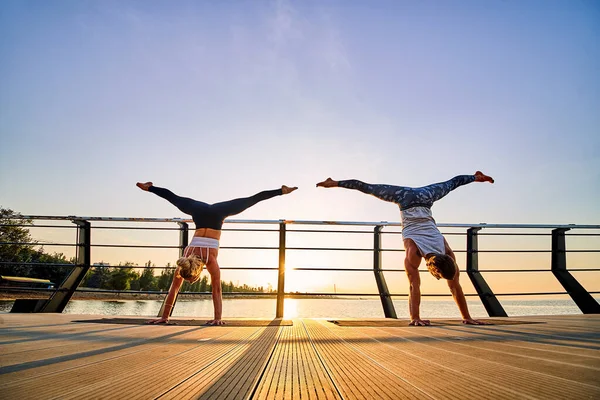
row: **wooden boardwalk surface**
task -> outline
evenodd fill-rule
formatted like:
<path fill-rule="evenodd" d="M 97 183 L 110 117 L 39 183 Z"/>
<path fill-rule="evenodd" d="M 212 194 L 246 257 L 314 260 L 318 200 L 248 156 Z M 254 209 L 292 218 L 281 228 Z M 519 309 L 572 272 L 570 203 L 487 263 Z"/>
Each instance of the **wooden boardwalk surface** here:
<path fill-rule="evenodd" d="M 513 318 L 492 326 L 464 326 L 451 321 L 441 321 L 433 327 L 407 327 L 405 321 L 387 320 L 341 321 L 337 324 L 319 319 L 296 319 L 279 324 L 260 321 L 232 320 L 230 325 L 221 327 L 201 326 L 192 324 L 169 326 L 142 325 L 116 319 L 111 323 L 96 323 L 103 317 L 59 314 L 0 314 L 0 399 L 294 399 L 600 399 L 600 315 L 583 315 Z"/>

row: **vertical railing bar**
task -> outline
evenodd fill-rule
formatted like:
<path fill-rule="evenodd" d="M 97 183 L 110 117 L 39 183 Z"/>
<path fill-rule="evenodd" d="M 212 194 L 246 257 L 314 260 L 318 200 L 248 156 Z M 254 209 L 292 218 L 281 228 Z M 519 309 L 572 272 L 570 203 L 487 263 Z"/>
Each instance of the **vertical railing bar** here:
<path fill-rule="evenodd" d="M 187 223 L 183 222 L 177 222 L 180 226 L 179 247 L 179 257 L 183 257 L 185 249 L 188 245 L 189 241 L 189 227 Z"/>
<path fill-rule="evenodd" d="M 477 227 L 472 227 L 467 230 L 467 273 L 489 316 L 492 317 L 507 317 L 507 314 L 489 286 L 479 271 L 478 264 L 478 237 L 477 232 L 483 228 Z"/>
<path fill-rule="evenodd" d="M 551 268 L 553 274 L 564 288 L 583 314 L 600 314 L 600 305 L 587 291 L 567 269 L 565 232 L 570 228 L 557 228 L 552 231 L 552 245 Z"/>
<path fill-rule="evenodd" d="M 51 312 L 62 313 L 79 285 L 91 267 L 91 223 L 86 220 L 73 220 L 77 227 L 76 266 L 70 272 L 60 285 L 47 301 L 43 305 L 39 311 L 42 312 Z"/>
<path fill-rule="evenodd" d="M 381 269 L 381 231 L 383 226 L 379 225 L 374 228 L 373 270 L 381 301 L 385 318 L 397 318 L 395 310 L 388 288 L 383 272 Z"/>
<path fill-rule="evenodd" d="M 278 277 L 277 293 L 276 310 L 276 318 L 283 318 L 284 312 L 285 284 L 285 266 L 286 244 L 286 225 L 285 221 L 281 221 L 279 225 L 279 254 Z"/>
<path fill-rule="evenodd" d="M 176 222 L 180 225 L 179 246 L 179 257 L 183 257 L 185 248 L 189 242 L 189 225 L 185 222 Z M 166 294 L 160 309 L 157 316 L 162 317 L 164 310 L 166 306 L 166 301 L 169 293 Z M 175 295 L 172 307 L 170 307 L 170 311 L 169 316 L 172 316 L 179 294 L 179 290 Z"/>

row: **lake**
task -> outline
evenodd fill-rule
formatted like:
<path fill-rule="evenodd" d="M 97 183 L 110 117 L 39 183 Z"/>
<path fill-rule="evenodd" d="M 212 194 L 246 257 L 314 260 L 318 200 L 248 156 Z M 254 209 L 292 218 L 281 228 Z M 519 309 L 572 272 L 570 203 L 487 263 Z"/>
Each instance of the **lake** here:
<path fill-rule="evenodd" d="M 284 318 L 325 318 L 329 317 L 344 318 L 384 318 L 380 299 L 366 298 L 304 299 L 286 298 Z M 90 300 L 71 300 L 65 309 L 65 313 L 74 314 L 119 315 L 144 316 L 152 317 L 157 315 L 162 303 L 158 300 L 126 300 L 112 301 Z M 501 303 L 509 316 L 581 314 L 580 309 L 569 299 L 557 299 L 555 300 L 506 300 Z M 224 320 L 228 317 L 261 318 L 271 318 L 275 316 L 276 302 L 275 298 L 263 299 L 223 299 L 223 312 Z M 202 317 L 211 318 L 213 313 L 212 299 L 196 300 L 179 299 L 172 316 L 177 317 Z M 453 300 L 421 301 L 421 318 L 460 318 L 460 314 Z M 468 304 L 472 317 L 487 317 L 487 313 L 479 301 L 470 300 Z M 393 300 L 398 318 L 408 318 L 408 301 L 402 300 Z M 9 312 L 13 301 L 0 301 L 0 312 Z"/>

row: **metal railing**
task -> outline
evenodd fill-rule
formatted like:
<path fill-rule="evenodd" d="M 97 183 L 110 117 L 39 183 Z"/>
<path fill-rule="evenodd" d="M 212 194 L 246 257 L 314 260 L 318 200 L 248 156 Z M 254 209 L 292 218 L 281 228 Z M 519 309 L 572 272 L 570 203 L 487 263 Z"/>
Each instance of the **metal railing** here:
<path fill-rule="evenodd" d="M 408 297 L 408 293 L 391 293 L 384 277 L 384 272 L 404 272 L 404 268 L 383 268 L 382 254 L 386 252 L 403 252 L 403 248 L 382 248 L 382 234 L 399 235 L 401 231 L 385 232 L 385 228 L 400 228 L 400 223 L 382 222 L 268 220 L 245 220 L 227 219 L 224 231 L 243 232 L 266 232 L 277 233 L 278 243 L 270 246 L 220 246 L 221 250 L 262 250 L 278 252 L 278 267 L 222 267 L 223 270 L 258 270 L 278 272 L 275 314 L 277 318 L 283 317 L 284 301 L 285 296 L 379 296 L 386 318 L 396 318 L 392 297 Z M 570 235 L 600 237 L 600 225 L 542 225 L 520 224 L 437 224 L 441 228 L 465 229 L 461 232 L 445 232 L 445 236 L 458 235 L 466 237 L 466 250 L 454 250 L 455 253 L 466 253 L 466 271 L 477 293 L 466 296 L 478 296 L 490 316 L 507 316 L 497 296 L 560 295 L 568 294 L 583 313 L 600 313 L 600 304 L 591 296 L 600 292 L 588 292 L 569 272 L 580 271 L 599 272 L 600 268 L 567 269 L 566 255 L 570 252 L 598 253 L 600 249 L 570 250 L 566 248 L 565 236 L 568 231 L 587 230 L 594 232 Z M 74 243 L 62 243 L 44 242 L 43 246 L 75 246 L 75 264 L 6 262 L 0 260 L 0 265 L 7 264 L 28 265 L 38 267 L 68 267 L 72 270 L 56 289 L 16 288 L 1 287 L 6 290 L 34 290 L 51 292 L 49 299 L 38 301 L 32 311 L 41 312 L 62 312 L 75 291 L 83 292 L 96 290 L 77 289 L 91 267 L 103 267 L 91 264 L 92 248 L 118 248 L 178 249 L 181 256 L 189 240 L 189 224 L 192 220 L 175 218 L 132 218 L 57 216 L 20 216 L 24 220 L 71 221 L 72 226 L 46 224 L 42 225 L 16 225 L 28 228 L 76 228 L 76 238 Z M 378 293 L 309 293 L 285 292 L 286 251 L 346 251 L 369 252 L 373 254 L 372 266 L 364 268 L 298 267 L 291 269 L 301 271 L 373 272 Z M 499 273 L 546 272 L 550 270 L 565 290 L 564 292 L 548 292 L 494 293 L 481 273 Z M 146 230 L 179 231 L 178 245 L 116 244 L 92 244 L 92 230 L 123 230 Z M 479 270 L 479 253 L 537 253 L 541 252 L 551 253 L 551 262 L 548 269 L 521 269 Z M 287 247 L 287 239 L 290 234 L 360 234 L 373 236 L 373 246 L 358 248 L 330 247 Z M 482 236 L 549 236 L 550 249 L 544 250 L 490 249 L 481 250 L 477 239 Z M 177 224 L 179 227 L 93 226 L 95 222 L 126 223 L 154 223 Z M 100 290 L 113 293 L 167 294 L 162 291 L 130 291 Z M 236 224 L 260 226 L 260 228 L 228 228 Z M 108 266 L 112 268 L 147 268 L 147 266 Z M 288 229 L 292 226 L 298 227 L 311 226 L 321 229 Z M 0 246 L 24 243 L 0 242 Z M 262 295 L 256 292 L 247 293 L 233 292 L 237 295 L 245 294 Z M 188 294 L 211 294 L 208 292 L 188 292 Z M 450 296 L 438 294 L 423 294 L 423 296 Z M 510 232 L 489 232 L 489 230 L 507 230 Z M 37 246 L 41 243 L 33 242 L 28 244 Z M 160 269 L 174 267 L 150 267 Z M 277 227 L 269 229 L 262 226 Z M 322 229 L 332 227 L 337 229 Z"/>

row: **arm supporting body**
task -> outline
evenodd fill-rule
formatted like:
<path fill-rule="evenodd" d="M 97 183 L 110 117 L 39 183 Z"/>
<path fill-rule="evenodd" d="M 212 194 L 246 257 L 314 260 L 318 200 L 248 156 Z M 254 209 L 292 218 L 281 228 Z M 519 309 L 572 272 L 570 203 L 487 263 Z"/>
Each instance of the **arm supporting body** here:
<path fill-rule="evenodd" d="M 174 306 L 175 300 L 180 289 L 184 281 L 184 279 L 180 276 L 178 267 L 174 272 L 173 277 L 169 291 L 165 300 L 165 305 L 162 316 L 158 319 L 151 320 L 147 323 L 168 323 L 171 312 Z"/>
<path fill-rule="evenodd" d="M 405 269 L 409 282 L 409 311 L 411 320 L 410 325 L 430 325 L 430 320 L 421 320 L 420 315 L 420 305 L 421 299 L 420 284 L 421 282 L 418 268 L 421 261 L 421 255 L 415 243 L 410 239 L 404 239 L 405 252 Z"/>

